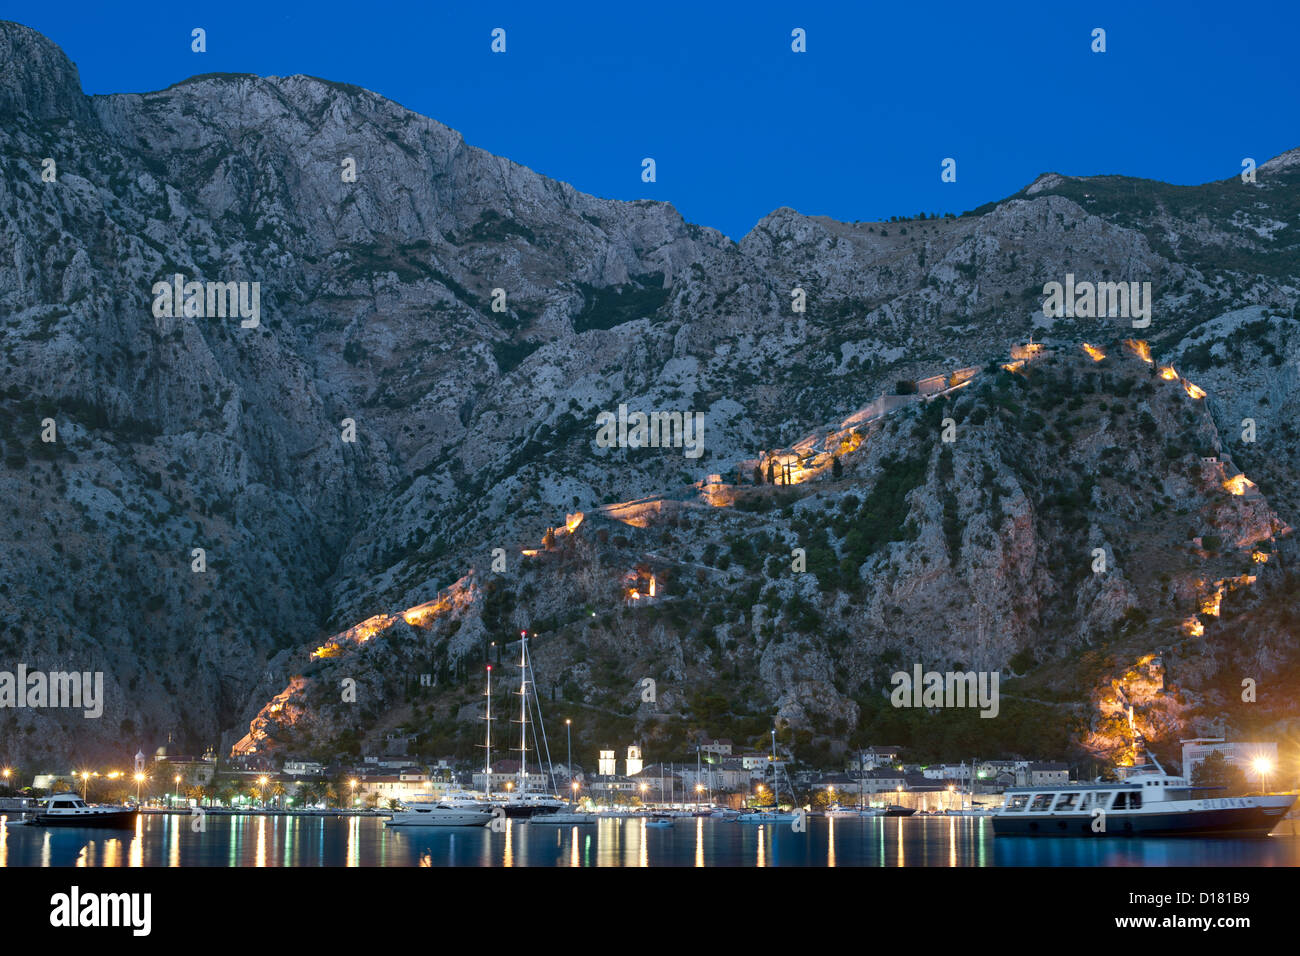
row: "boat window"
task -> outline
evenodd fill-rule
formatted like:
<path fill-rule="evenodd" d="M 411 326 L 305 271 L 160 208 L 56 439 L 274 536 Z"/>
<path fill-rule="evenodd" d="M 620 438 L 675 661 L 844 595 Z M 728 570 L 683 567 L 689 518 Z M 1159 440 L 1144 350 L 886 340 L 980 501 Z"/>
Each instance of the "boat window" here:
<path fill-rule="evenodd" d="M 1048 810 L 1055 796 L 1054 792 L 1053 793 L 1039 794 L 1035 796 L 1029 808 L 1031 812 Z"/>
<path fill-rule="evenodd" d="M 1005 809 L 1008 811 L 1023 811 L 1028 802 L 1028 795 L 1024 794 L 1013 794 L 1008 797 Z"/>
<path fill-rule="evenodd" d="M 1081 795 L 1077 793 L 1064 793 L 1061 797 L 1054 809 L 1058 811 L 1068 811 L 1077 809 L 1076 805 Z"/>
<path fill-rule="evenodd" d="M 1142 807 L 1142 795 L 1140 791 L 1130 792 L 1129 809 L 1137 809 Z"/>

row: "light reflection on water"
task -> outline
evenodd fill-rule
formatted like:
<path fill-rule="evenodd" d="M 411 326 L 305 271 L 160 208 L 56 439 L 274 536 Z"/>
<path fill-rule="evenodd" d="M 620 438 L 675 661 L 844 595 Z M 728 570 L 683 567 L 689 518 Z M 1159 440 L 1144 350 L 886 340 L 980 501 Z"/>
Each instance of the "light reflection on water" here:
<path fill-rule="evenodd" d="M 756 826 L 703 818 L 680 818 L 672 828 L 646 828 L 643 818 L 603 819 L 590 826 L 534 826 L 510 819 L 503 834 L 484 828 L 386 828 L 378 818 L 207 816 L 204 832 L 196 832 L 190 816 L 148 815 L 140 817 L 132 831 L 12 826 L 0 815 L 0 866 L 138 867 L 143 866 L 575 866 L 881 866 L 1217 866 L 1300 865 L 1300 840 L 1283 825 L 1284 833 L 1267 839 L 995 838 L 988 818 L 808 818 L 806 833 L 785 825 Z"/>

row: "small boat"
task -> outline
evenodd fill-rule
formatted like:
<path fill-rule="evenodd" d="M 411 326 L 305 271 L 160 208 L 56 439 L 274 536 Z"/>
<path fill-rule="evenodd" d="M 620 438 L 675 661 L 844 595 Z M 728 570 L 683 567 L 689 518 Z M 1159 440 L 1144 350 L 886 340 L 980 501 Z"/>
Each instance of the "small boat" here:
<path fill-rule="evenodd" d="M 917 812 L 915 808 L 909 808 L 895 804 L 889 804 L 884 811 L 884 815 L 894 817 L 906 817 L 914 815 Z"/>
<path fill-rule="evenodd" d="M 81 798 L 71 792 L 55 794 L 44 800 L 40 807 L 28 821 L 28 825 L 49 826 L 125 828 L 133 827 L 138 817 L 138 808 L 109 805 L 89 805 Z"/>
<path fill-rule="evenodd" d="M 441 801 L 413 801 L 402 803 L 403 809 L 395 812 L 384 822 L 386 826 L 455 827 L 484 827 L 494 818 L 494 807 L 485 803 L 479 805 L 453 804 Z"/>
<path fill-rule="evenodd" d="M 718 808 L 707 815 L 712 819 L 731 820 L 735 820 L 740 816 L 740 812 L 732 809 L 724 808 Z"/>
<path fill-rule="evenodd" d="M 790 812 L 784 812 L 774 808 L 761 808 L 742 813 L 735 818 L 734 822 L 745 824 L 782 824 L 791 823 L 798 819 L 798 815 Z"/>
<path fill-rule="evenodd" d="M 526 819 L 528 823 L 534 825 L 540 824 L 555 825 L 584 825 L 596 823 L 598 818 L 596 814 L 592 813 L 558 811 L 556 812 L 535 814 Z"/>
<path fill-rule="evenodd" d="M 673 826 L 675 821 L 672 817 L 662 814 L 658 814 L 646 820 L 644 825 L 649 828 L 669 828 Z"/>

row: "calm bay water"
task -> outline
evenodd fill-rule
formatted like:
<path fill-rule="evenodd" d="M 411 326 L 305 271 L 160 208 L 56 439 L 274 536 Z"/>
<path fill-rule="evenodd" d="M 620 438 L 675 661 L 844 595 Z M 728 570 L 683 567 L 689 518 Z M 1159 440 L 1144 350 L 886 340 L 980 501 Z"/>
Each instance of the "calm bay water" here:
<path fill-rule="evenodd" d="M 164 867 L 169 866 L 669 866 L 1240 866 L 1300 866 L 1300 841 L 1284 821 L 1281 834 L 1265 839 L 1069 839 L 994 837 L 988 818 L 809 818 L 807 832 L 797 833 L 788 825 L 755 826 L 710 819 L 682 818 L 670 829 L 645 828 L 643 819 L 607 819 L 582 827 L 535 825 L 510 821 L 506 832 L 494 833 L 486 828 L 387 828 L 378 818 L 288 817 L 208 817 L 206 833 L 193 833 L 189 816 L 145 815 L 131 831 L 8 826 L 0 816 L 0 866 Z"/>

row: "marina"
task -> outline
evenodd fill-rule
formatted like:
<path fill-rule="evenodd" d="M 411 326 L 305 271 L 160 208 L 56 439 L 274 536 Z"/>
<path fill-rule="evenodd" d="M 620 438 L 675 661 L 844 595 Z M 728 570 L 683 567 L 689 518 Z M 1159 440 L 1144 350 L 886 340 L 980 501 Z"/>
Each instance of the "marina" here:
<path fill-rule="evenodd" d="M 1163 838 L 1090 840 L 1045 836 L 1030 839 L 997 837 L 988 817 L 932 816 L 851 818 L 808 816 L 803 833 L 788 824 L 749 826 L 707 817 L 675 818 L 665 827 L 649 826 L 645 816 L 599 817 L 591 824 L 543 825 L 535 821 L 505 819 L 499 833 L 488 827 L 386 827 L 381 819 L 364 816 L 214 816 L 196 833 L 186 815 L 141 815 L 131 831 L 13 826 L 0 816 L 0 866 L 141 867 L 405 867 L 409 866 L 542 867 L 810 867 L 1233 866 L 1300 866 L 1300 844 L 1288 819 L 1271 837 L 1260 839 Z"/>

